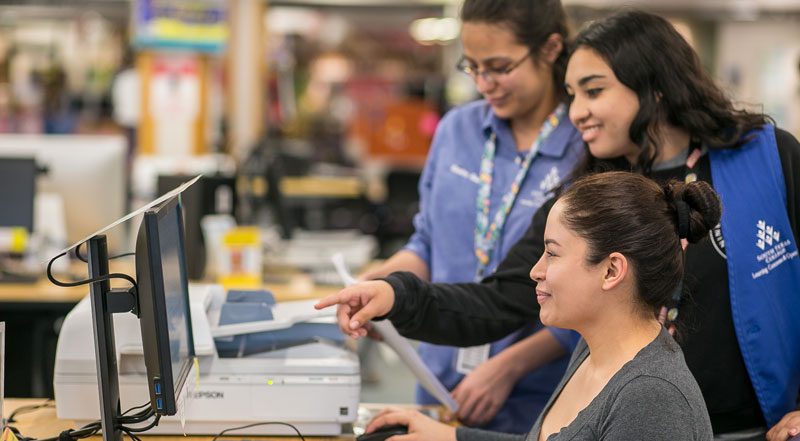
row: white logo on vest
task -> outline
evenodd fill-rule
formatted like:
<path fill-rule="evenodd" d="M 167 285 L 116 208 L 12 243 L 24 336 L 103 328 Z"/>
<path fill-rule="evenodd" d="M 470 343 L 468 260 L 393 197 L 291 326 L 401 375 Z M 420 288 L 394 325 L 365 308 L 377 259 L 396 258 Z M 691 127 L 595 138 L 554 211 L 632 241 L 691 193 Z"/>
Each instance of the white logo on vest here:
<path fill-rule="evenodd" d="M 763 220 L 759 220 L 757 223 L 756 241 L 755 246 L 764 252 L 756 256 L 757 261 L 766 264 L 759 270 L 751 274 L 752 278 L 756 279 L 767 274 L 786 261 L 798 257 L 798 250 L 787 253 L 787 247 L 791 244 L 791 240 L 787 239 L 781 242 L 781 233 Z"/>
<path fill-rule="evenodd" d="M 765 250 L 765 246 L 772 246 L 773 241 L 777 244 L 780 240 L 780 233 L 771 226 L 767 225 L 764 220 L 759 220 L 757 224 L 757 239 L 756 246 L 759 247 L 762 251 Z"/>

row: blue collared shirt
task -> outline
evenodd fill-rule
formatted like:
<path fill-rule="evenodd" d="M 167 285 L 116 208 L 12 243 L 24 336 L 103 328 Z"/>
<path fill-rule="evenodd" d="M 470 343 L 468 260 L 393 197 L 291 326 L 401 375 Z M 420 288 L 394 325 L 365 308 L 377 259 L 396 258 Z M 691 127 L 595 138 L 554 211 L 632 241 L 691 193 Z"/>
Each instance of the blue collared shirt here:
<path fill-rule="evenodd" d="M 477 267 L 477 261 L 474 252 L 475 207 L 478 189 L 480 164 L 485 143 L 491 133 L 496 133 L 496 155 L 490 202 L 489 218 L 493 219 L 502 197 L 508 190 L 524 158 L 526 151 L 518 152 L 508 121 L 496 117 L 485 101 L 481 100 L 455 109 L 445 115 L 436 131 L 426 164 L 419 183 L 420 210 L 414 219 L 415 232 L 405 247 L 419 256 L 429 265 L 433 282 L 469 282 L 474 280 Z M 494 270 L 513 244 L 520 238 L 529 225 L 535 212 L 550 195 L 550 191 L 567 176 L 583 151 L 581 136 L 566 116 L 541 146 L 532 163 L 484 273 L 488 275 Z"/>

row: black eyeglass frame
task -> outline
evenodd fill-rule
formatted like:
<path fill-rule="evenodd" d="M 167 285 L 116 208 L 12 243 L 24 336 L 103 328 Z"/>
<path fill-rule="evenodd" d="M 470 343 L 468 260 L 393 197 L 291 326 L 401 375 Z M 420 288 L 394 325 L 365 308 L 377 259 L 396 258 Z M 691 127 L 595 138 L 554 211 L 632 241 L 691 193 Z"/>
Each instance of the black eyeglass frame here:
<path fill-rule="evenodd" d="M 508 66 L 499 69 L 493 68 L 489 68 L 481 70 L 475 69 L 468 64 L 466 59 L 463 56 L 456 65 L 457 70 L 471 77 L 475 82 L 480 75 L 485 81 L 495 84 L 499 81 L 499 77 L 506 76 L 508 75 L 517 68 L 527 59 L 532 55 L 533 51 L 529 50 L 522 58 L 517 61 L 512 63 Z"/>

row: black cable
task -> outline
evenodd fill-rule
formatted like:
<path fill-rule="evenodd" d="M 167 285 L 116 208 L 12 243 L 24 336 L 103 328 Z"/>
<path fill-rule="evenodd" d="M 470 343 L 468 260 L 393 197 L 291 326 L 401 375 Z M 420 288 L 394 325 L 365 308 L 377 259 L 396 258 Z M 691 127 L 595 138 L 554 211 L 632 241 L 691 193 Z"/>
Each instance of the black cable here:
<path fill-rule="evenodd" d="M 131 409 L 124 414 L 119 416 L 118 421 L 122 424 L 126 424 L 137 423 L 145 421 L 155 414 L 151 406 L 142 410 L 137 413 L 130 415 L 126 413 L 132 410 L 137 409 L 144 406 L 139 406 Z"/>
<path fill-rule="evenodd" d="M 131 411 L 151 406 L 151 403 L 149 402 L 142 405 L 131 408 L 125 411 L 122 415 L 122 416 L 126 416 Z"/>
<path fill-rule="evenodd" d="M 80 429 L 70 429 L 61 433 L 66 433 L 69 437 L 75 440 L 92 436 L 96 434 L 102 429 L 99 421 L 95 421 L 84 426 Z M 19 437 L 19 441 L 59 441 L 62 437 L 58 436 L 42 439 L 38 439 L 27 437 Z"/>
<path fill-rule="evenodd" d="M 74 251 L 75 257 L 85 263 L 88 263 L 88 259 L 84 257 L 80 254 L 80 248 L 83 243 L 77 245 Z"/>
<path fill-rule="evenodd" d="M 160 418 L 161 415 L 156 415 L 153 421 L 147 426 L 139 428 L 130 428 L 132 427 L 123 426 L 122 429 L 128 432 L 133 432 L 137 433 L 144 432 L 153 428 L 158 425 Z"/>
<path fill-rule="evenodd" d="M 141 439 L 129 430 L 124 430 L 123 428 L 123 432 L 127 435 L 134 441 L 141 441 Z"/>
<path fill-rule="evenodd" d="M 55 285 L 63 287 L 73 287 L 116 278 L 123 279 L 129 281 L 134 288 L 138 290 L 137 284 L 133 278 L 126 274 L 120 273 L 113 273 L 106 275 L 75 282 L 63 282 L 56 279 L 52 274 L 52 265 L 54 261 L 67 254 L 63 252 L 49 261 L 47 267 L 46 273 L 49 281 Z"/>
<path fill-rule="evenodd" d="M 291 424 L 283 422 L 263 422 L 259 423 L 255 423 L 238 427 L 226 429 L 217 434 L 211 441 L 217 441 L 217 439 L 226 433 L 232 431 L 264 425 L 282 425 L 287 426 L 293 429 L 299 438 L 303 441 L 305 441 L 305 439 L 297 428 Z"/>
<path fill-rule="evenodd" d="M 84 262 L 85 263 L 87 263 L 87 258 L 80 254 L 80 249 L 81 245 L 83 245 L 87 242 L 83 242 L 83 243 L 78 244 L 75 249 L 75 254 L 76 258 Z M 116 255 L 109 257 L 109 260 L 117 259 L 118 258 L 130 256 L 134 256 L 136 252 L 127 252 L 129 253 L 124 253 Z"/>
<path fill-rule="evenodd" d="M 151 407 L 132 415 L 126 415 L 130 412 L 150 405 L 150 402 L 142 405 L 128 409 L 120 417 L 120 429 L 135 441 L 142 441 L 133 433 L 149 430 L 156 426 L 160 420 L 160 415 L 156 415 L 156 419 L 147 426 L 139 428 L 132 428 L 122 425 L 122 422 L 129 424 L 133 424 L 143 422 L 155 414 Z M 96 420 L 85 425 L 79 429 L 71 429 L 61 432 L 72 439 L 76 440 L 93 436 L 102 430 L 102 424 L 100 420 Z M 23 436 L 15 429 L 19 441 L 57 441 L 61 440 L 61 436 L 39 439 Z M 31 410 L 42 407 L 52 407 L 52 403 L 44 403 L 40 405 L 21 407 L 13 412 L 11 418 L 22 409 Z"/>
<path fill-rule="evenodd" d="M 30 412 L 36 410 L 40 408 L 54 407 L 54 404 L 48 400 L 47 402 L 40 404 L 34 405 L 22 406 L 14 410 L 10 415 L 7 420 L 8 423 L 12 423 L 16 422 L 15 417 L 20 413 L 25 413 Z"/>

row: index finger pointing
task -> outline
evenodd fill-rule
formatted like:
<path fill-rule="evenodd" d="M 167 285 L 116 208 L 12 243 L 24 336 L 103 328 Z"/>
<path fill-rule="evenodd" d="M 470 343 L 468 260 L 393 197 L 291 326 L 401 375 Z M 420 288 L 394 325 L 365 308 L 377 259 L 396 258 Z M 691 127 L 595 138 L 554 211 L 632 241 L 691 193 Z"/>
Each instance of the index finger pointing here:
<path fill-rule="evenodd" d="M 329 295 L 318 301 L 313 307 L 317 310 L 339 304 L 345 304 L 349 299 L 349 295 L 343 298 L 341 292 Z"/>

